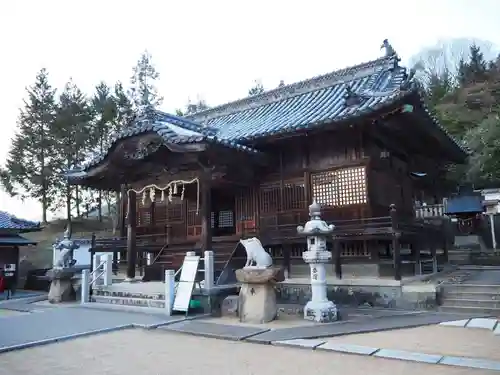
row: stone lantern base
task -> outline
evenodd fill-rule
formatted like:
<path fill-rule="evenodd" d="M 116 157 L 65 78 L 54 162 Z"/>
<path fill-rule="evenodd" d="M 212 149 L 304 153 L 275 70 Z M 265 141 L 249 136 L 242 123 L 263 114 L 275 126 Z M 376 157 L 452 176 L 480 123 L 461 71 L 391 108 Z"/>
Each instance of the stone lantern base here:
<path fill-rule="evenodd" d="M 73 286 L 73 281 L 72 279 L 76 271 L 75 269 L 71 268 L 54 268 L 50 270 L 45 274 L 51 279 L 50 291 L 49 289 L 48 299 L 49 303 L 58 303 L 72 301 L 76 301 L 76 293 Z"/>
<path fill-rule="evenodd" d="M 247 268 L 236 270 L 236 278 L 242 285 L 240 291 L 238 303 L 238 311 L 240 322 L 263 324 L 276 319 L 277 313 L 276 293 L 274 288 L 274 284 L 284 280 L 283 270 L 276 267 L 264 268 L 266 269 Z"/>
<path fill-rule="evenodd" d="M 304 308 L 304 319 L 318 322 L 323 323 L 333 322 L 338 320 L 338 311 L 336 305 L 331 301 L 325 300 L 327 301 L 309 301 Z"/>

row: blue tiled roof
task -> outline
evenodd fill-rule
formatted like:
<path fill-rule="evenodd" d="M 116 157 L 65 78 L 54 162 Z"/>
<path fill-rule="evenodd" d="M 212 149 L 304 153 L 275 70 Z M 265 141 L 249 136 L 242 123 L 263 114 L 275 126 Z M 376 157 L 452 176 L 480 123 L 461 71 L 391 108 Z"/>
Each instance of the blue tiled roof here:
<path fill-rule="evenodd" d="M 133 125 L 125 129 L 114 137 L 110 143 L 109 149 L 113 148 L 119 140 L 142 134 L 154 132 L 161 136 L 165 144 L 170 144 L 183 145 L 204 142 L 223 145 L 241 151 L 256 154 L 260 152 L 247 146 L 233 142 L 228 139 L 217 137 L 217 131 L 208 126 L 203 126 L 195 123 L 190 120 L 159 111 L 156 111 L 152 116 L 146 116 L 134 122 Z M 96 155 L 82 168 L 85 170 L 97 164 L 105 158 L 107 151 L 104 154 Z"/>
<path fill-rule="evenodd" d="M 336 122 L 361 115 L 391 103 L 408 93 L 400 88 L 407 78 L 407 69 L 399 66 L 397 56 L 393 55 L 293 84 L 211 109 L 186 117 L 191 120 L 217 130 L 219 137 L 233 141 L 244 141 L 298 130 L 329 122 Z M 350 91 L 360 99 L 356 105 L 346 105 L 346 96 Z"/>
<path fill-rule="evenodd" d="M 140 120 L 113 140 L 111 147 L 120 139 L 148 132 L 157 132 L 167 144 L 185 144 L 201 142 L 211 142 L 225 145 L 245 152 L 258 153 L 256 149 L 246 146 L 253 140 L 314 127 L 322 124 L 337 122 L 364 115 L 379 109 L 390 106 L 408 95 L 419 92 L 410 79 L 406 68 L 399 66 L 399 57 L 394 54 L 368 62 L 279 88 L 270 91 L 213 108 L 182 118 L 156 110 L 154 118 Z M 106 155 L 98 155 L 83 169 L 86 170 L 102 161 Z M 445 137 L 454 142 L 434 118 L 433 121 L 438 130 L 443 132 Z"/>
<path fill-rule="evenodd" d="M 40 226 L 40 223 L 21 219 L 19 219 L 14 216 L 0 210 L 0 230 L 5 229 L 23 230 L 27 230 L 34 229 Z"/>

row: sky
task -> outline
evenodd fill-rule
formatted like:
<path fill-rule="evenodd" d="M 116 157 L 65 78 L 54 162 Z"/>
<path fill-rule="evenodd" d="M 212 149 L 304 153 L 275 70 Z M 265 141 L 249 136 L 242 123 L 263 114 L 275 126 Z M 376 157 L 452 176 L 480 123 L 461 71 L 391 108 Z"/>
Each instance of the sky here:
<path fill-rule="evenodd" d="M 434 45 L 440 39 L 468 37 L 488 40 L 500 46 L 500 1 L 490 0 L 376 0 L 332 1 L 328 0 L 289 1 L 275 0 L 232 1 L 214 0 L 162 0 L 121 1 L 17 0 L 0 2 L 0 108 L 1 112 L 0 165 L 5 162 L 11 139 L 16 129 L 16 120 L 25 95 L 25 88 L 33 83 L 37 72 L 42 68 L 48 69 L 51 84 L 60 90 L 70 78 L 86 93 L 91 94 L 95 85 L 102 80 L 111 85 L 120 80 L 127 86 L 132 68 L 145 48 L 152 54 L 154 63 L 161 76 L 157 87 L 164 97 L 163 110 L 170 111 L 184 106 L 189 99 L 201 98 L 212 106 L 244 97 L 256 78 L 267 88 L 276 87 L 281 80 L 290 83 L 377 58 L 382 55 L 381 42 L 387 38 L 404 61 L 423 48 Z M 27 219 L 38 220 L 42 217 L 40 203 L 33 201 L 21 202 L 0 191 L 0 209 Z"/>

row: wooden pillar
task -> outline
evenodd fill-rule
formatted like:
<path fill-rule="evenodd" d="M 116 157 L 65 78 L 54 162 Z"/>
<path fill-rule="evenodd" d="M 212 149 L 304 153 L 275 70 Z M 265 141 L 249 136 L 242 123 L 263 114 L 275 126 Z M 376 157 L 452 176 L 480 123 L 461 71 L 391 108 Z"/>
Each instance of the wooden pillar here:
<path fill-rule="evenodd" d="M 391 203 L 390 208 L 390 212 L 392 231 L 393 258 L 394 270 L 394 277 L 397 281 L 401 280 L 401 249 L 400 240 L 401 234 L 399 230 L 399 226 L 397 214 L 396 205 Z"/>
<path fill-rule="evenodd" d="M 137 208 L 136 193 L 131 190 L 128 193 L 128 215 L 127 238 L 127 279 L 134 279 L 135 277 L 136 266 L 137 258 L 136 237 L 137 217 Z"/>
<path fill-rule="evenodd" d="M 442 244 L 443 248 L 444 256 L 444 263 L 447 264 L 448 264 L 449 260 L 449 256 L 448 249 L 449 242 L 447 237 L 449 236 L 446 234 Z"/>
<path fill-rule="evenodd" d="M 413 241 L 412 246 L 412 252 L 414 264 L 414 271 L 415 275 L 420 275 L 422 274 L 421 270 L 422 271 L 420 262 L 422 246 L 421 248 L 421 241 L 418 237 Z"/>
<path fill-rule="evenodd" d="M 431 252 L 433 269 L 433 273 L 437 273 L 438 269 L 437 258 L 437 252 L 435 239 L 433 235 L 429 234 L 427 235 L 429 239 L 428 242 L 430 244 L 430 248 Z"/>
<path fill-rule="evenodd" d="M 201 241 L 202 251 L 212 250 L 212 239 L 211 216 L 212 207 L 211 202 L 211 172 L 205 168 L 203 169 L 200 181 L 201 197 L 201 205 L 200 209 L 201 219 Z"/>
<path fill-rule="evenodd" d="M 126 227 L 126 223 L 127 201 L 127 189 L 126 185 L 122 185 L 120 191 L 120 196 L 121 202 L 120 209 L 120 217 L 119 230 L 120 236 L 121 238 L 125 238 L 127 234 Z"/>
<path fill-rule="evenodd" d="M 287 273 L 287 278 L 291 278 L 291 251 L 292 245 L 290 244 L 284 244 L 282 245 L 283 255 L 283 264 L 284 268 Z"/>
<path fill-rule="evenodd" d="M 333 236 L 333 246 L 334 266 L 336 276 L 338 279 L 342 279 L 342 275 L 341 254 L 341 248 L 339 239 L 335 236 Z"/>

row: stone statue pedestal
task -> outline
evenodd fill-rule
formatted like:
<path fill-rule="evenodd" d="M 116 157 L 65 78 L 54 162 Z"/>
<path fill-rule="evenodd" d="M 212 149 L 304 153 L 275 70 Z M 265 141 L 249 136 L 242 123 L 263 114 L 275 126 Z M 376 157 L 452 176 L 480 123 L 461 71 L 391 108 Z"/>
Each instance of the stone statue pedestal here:
<path fill-rule="evenodd" d="M 277 314 L 276 294 L 274 288 L 276 282 L 284 281 L 284 274 L 282 269 L 277 267 L 263 268 L 248 267 L 242 269 L 236 270 L 236 277 L 238 281 L 242 283 L 239 295 L 238 308 L 238 314 L 241 322 L 262 324 L 272 321 L 276 318 Z"/>
<path fill-rule="evenodd" d="M 46 274 L 51 280 L 50 291 L 49 289 L 48 300 L 51 303 L 58 303 L 72 301 L 76 301 L 76 293 L 74 288 L 72 279 L 77 270 L 70 268 L 55 268 L 50 270 Z"/>

